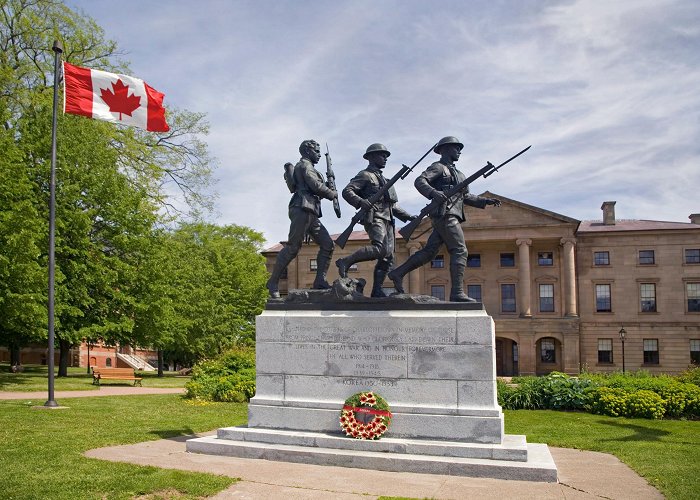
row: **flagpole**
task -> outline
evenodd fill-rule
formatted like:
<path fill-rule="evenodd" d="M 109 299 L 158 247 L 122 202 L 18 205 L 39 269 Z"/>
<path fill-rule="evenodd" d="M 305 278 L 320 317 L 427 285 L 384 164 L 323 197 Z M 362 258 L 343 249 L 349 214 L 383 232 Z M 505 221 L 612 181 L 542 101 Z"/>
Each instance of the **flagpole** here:
<path fill-rule="evenodd" d="M 49 215 L 49 261 L 48 292 L 48 399 L 45 403 L 44 407 L 59 407 L 54 398 L 54 344 L 55 340 L 54 329 L 54 288 L 55 266 L 55 201 L 56 179 L 56 159 L 58 95 L 60 60 L 63 49 L 60 41 L 55 40 L 52 49 L 55 54 L 54 63 L 54 84 L 52 130 L 50 188 Z"/>

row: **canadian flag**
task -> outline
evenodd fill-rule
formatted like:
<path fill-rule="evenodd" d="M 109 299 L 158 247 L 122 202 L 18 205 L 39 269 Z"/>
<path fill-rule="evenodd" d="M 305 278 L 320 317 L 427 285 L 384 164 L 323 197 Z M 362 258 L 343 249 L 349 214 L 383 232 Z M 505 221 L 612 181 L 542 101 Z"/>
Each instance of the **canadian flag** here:
<path fill-rule="evenodd" d="M 163 104 L 164 94 L 155 90 L 142 80 L 130 76 L 111 73 L 77 66 L 63 62 L 64 86 L 64 113 L 75 114 L 97 119 L 120 123 L 145 129 L 149 131 L 166 132 L 170 129 L 166 122 Z"/>

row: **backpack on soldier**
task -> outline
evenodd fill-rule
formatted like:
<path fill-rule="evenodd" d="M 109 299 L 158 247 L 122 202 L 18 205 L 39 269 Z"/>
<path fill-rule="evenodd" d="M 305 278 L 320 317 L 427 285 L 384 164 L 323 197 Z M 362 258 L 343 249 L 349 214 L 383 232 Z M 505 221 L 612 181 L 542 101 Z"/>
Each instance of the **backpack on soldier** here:
<path fill-rule="evenodd" d="M 284 164 L 284 179 L 290 192 L 295 194 L 296 188 L 296 183 L 294 177 L 294 165 L 288 162 Z"/>

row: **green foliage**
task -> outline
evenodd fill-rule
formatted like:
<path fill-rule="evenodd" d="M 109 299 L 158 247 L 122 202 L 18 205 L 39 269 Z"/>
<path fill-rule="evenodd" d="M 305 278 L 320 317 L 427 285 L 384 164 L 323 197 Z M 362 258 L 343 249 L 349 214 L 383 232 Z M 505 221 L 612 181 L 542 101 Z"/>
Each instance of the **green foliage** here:
<path fill-rule="evenodd" d="M 201 362 L 194 367 L 191 381 L 186 384 L 187 397 L 207 401 L 234 402 L 247 402 L 255 393 L 255 353 L 253 349 L 241 347 L 228 351 L 215 359 Z"/>
<path fill-rule="evenodd" d="M 557 372 L 553 372 L 545 377 L 520 377 L 516 379 L 519 383 L 513 388 L 505 385 L 499 386 L 499 400 L 504 409 L 544 409 L 577 410 L 584 409 L 587 402 L 587 390 L 593 385 L 590 381 L 573 377 Z M 500 390 L 504 391 L 501 396 Z"/>
<path fill-rule="evenodd" d="M 700 388 L 693 384 L 680 382 L 680 378 L 666 375 L 654 376 L 646 372 L 636 372 L 628 375 L 619 373 L 609 374 L 583 374 L 579 377 L 572 377 L 554 371 L 545 377 L 520 377 L 512 379 L 519 384 L 509 385 L 498 383 L 499 403 L 504 409 L 586 410 L 594 413 L 618 417 L 623 416 L 633 418 L 700 418 Z"/>
<path fill-rule="evenodd" d="M 700 386 L 700 367 L 696 367 L 689 368 L 689 369 L 683 372 L 677 377 L 680 382 L 687 383 L 691 383 L 697 386 Z"/>

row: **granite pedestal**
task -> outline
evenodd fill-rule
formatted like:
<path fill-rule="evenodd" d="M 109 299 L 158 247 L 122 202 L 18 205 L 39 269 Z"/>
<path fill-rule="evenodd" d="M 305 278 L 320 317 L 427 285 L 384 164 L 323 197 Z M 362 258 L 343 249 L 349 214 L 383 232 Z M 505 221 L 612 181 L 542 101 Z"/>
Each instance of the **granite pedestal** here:
<path fill-rule="evenodd" d="M 360 304 L 346 304 L 269 308 L 256 319 L 256 394 L 249 404 L 248 426 L 220 429 L 216 438 L 201 438 L 188 441 L 187 451 L 277 460 L 391 470 L 549 481 L 556 481 L 556 468 L 545 445 L 527 445 L 524 436 L 505 436 L 503 429 L 503 414 L 497 402 L 494 323 L 479 304 L 442 303 L 439 308 L 429 304 L 392 308 L 390 302 L 377 311 Z M 354 394 L 372 390 L 389 402 L 393 416 L 391 426 L 383 438 L 377 441 L 353 440 L 341 434 L 338 418 L 344 401 Z"/>

